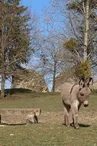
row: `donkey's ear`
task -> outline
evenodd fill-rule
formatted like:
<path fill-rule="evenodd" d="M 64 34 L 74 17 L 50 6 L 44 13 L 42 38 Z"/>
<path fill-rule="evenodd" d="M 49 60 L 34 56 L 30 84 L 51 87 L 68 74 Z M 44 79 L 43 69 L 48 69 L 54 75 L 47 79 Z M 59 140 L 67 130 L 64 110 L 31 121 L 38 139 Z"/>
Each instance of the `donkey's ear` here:
<path fill-rule="evenodd" d="M 91 77 L 86 81 L 88 82 L 86 82 L 88 87 L 91 85 L 93 85 L 93 78 Z"/>
<path fill-rule="evenodd" d="M 79 82 L 80 88 L 83 88 L 85 85 L 85 79 L 82 77 Z"/>

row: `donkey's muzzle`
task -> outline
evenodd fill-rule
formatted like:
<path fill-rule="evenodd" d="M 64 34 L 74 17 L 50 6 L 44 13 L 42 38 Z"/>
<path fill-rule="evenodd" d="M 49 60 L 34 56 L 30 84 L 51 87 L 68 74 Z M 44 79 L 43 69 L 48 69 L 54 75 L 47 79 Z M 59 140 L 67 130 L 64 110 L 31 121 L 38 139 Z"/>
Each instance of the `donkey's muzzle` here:
<path fill-rule="evenodd" d="M 84 103 L 84 107 L 87 107 L 88 106 L 88 102 L 87 99 Z"/>

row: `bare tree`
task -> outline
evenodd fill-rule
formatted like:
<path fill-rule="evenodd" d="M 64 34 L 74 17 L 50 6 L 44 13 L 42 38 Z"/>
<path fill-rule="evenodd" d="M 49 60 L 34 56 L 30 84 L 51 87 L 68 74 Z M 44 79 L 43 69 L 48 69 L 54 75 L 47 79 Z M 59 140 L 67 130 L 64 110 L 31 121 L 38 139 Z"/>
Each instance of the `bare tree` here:
<path fill-rule="evenodd" d="M 62 73 L 63 68 L 67 67 L 66 66 L 64 63 L 63 59 L 62 59 L 64 55 L 64 51 L 63 46 L 64 39 L 63 36 L 58 35 L 58 33 L 57 33 L 52 30 L 50 33 L 49 31 L 47 36 L 45 36 L 44 41 L 44 42 L 41 48 L 40 59 L 40 63 L 38 67 L 39 67 L 38 69 L 40 70 L 42 74 L 47 77 L 46 80 L 48 77 L 48 83 L 49 81 L 52 82 L 52 92 L 54 92 L 55 91 L 56 77 L 61 71 Z"/>
<path fill-rule="evenodd" d="M 67 39 L 68 42 L 69 38 L 71 40 L 72 38 L 76 40 L 77 44 L 76 49 L 72 50 L 72 47 L 69 51 L 68 49 L 69 53 L 70 51 L 71 57 L 67 59 L 71 61 L 73 61 L 74 65 L 76 60 L 78 61 L 77 67 L 79 63 L 87 62 L 91 65 L 95 59 L 97 55 L 96 42 L 96 18 L 97 18 L 96 14 L 97 2 L 94 0 L 93 1 L 89 0 L 72 0 L 68 1 L 60 0 L 53 0 L 52 5 L 52 6 L 54 9 L 54 10 L 52 14 L 54 17 L 55 22 L 56 20 L 60 21 L 61 25 L 64 25 L 65 29 L 65 33 L 67 28 L 68 32 L 66 35 Z M 54 12 L 54 11 L 56 11 L 56 16 Z M 60 17 L 55 17 L 58 16 Z"/>

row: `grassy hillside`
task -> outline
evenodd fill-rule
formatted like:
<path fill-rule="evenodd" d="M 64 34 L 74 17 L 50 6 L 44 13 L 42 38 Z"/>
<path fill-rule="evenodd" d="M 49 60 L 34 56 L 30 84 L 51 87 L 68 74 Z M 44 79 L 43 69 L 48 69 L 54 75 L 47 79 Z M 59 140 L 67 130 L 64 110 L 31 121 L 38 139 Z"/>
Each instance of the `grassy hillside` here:
<path fill-rule="evenodd" d="M 35 108 L 41 108 L 42 112 L 42 113 L 39 118 L 39 124 L 25 125 L 10 126 L 6 125 L 4 126 L 0 126 L 0 146 L 97 146 L 97 95 L 96 93 L 92 95 L 91 96 L 89 100 L 89 107 L 86 108 L 82 107 L 80 111 L 79 116 L 80 129 L 78 130 L 77 130 L 72 127 L 68 128 L 63 125 L 63 107 L 59 93 L 51 94 L 53 93 L 41 93 L 23 92 L 22 90 L 22 93 L 18 92 L 19 93 L 16 93 L 10 97 L 0 100 L 0 108 L 26 108 L 30 107 Z"/>

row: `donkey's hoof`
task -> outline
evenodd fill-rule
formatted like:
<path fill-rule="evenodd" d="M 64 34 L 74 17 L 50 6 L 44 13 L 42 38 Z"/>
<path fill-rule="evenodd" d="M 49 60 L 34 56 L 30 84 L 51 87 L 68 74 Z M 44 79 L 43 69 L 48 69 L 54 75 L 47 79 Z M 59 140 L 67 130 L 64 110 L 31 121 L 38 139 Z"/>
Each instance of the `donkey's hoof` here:
<path fill-rule="evenodd" d="M 74 127 L 74 123 L 70 123 L 70 126 Z"/>
<path fill-rule="evenodd" d="M 76 127 L 75 128 L 75 129 L 79 129 L 79 126 L 78 126 Z"/>
<path fill-rule="evenodd" d="M 79 129 L 79 125 L 74 125 L 75 130 L 76 129 Z"/>
<path fill-rule="evenodd" d="M 66 127 L 69 128 L 70 126 L 70 124 L 67 124 Z"/>

